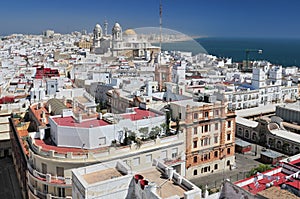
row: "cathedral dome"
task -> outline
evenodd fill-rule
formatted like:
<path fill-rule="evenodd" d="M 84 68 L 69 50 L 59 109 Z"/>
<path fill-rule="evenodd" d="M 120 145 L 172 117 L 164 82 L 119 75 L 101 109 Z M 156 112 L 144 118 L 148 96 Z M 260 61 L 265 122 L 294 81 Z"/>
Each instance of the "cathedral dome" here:
<path fill-rule="evenodd" d="M 125 30 L 123 34 L 125 35 L 129 35 L 127 36 L 132 35 L 137 35 L 135 31 L 132 29 L 127 29 L 126 32 Z"/>

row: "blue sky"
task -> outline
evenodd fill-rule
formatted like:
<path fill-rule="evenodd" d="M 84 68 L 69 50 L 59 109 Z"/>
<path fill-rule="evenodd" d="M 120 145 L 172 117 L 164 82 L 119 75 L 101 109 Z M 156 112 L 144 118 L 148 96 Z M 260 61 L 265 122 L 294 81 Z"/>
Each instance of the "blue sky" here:
<path fill-rule="evenodd" d="M 162 0 L 163 8 L 163 27 L 172 29 L 190 35 L 204 35 L 212 37 L 292 37 L 300 37 L 300 27 L 299 23 L 300 19 L 300 0 L 188 0 Z M 119 22 L 123 28 L 155 27 L 159 26 L 159 0 L 114 0 L 112 1 L 92 0 L 7 0 L 1 1 L 0 16 L 0 35 L 5 35 L 13 33 L 33 33 L 38 34 L 47 29 L 52 29 L 58 32 L 65 33 L 77 30 L 87 29 L 90 33 L 96 23 L 103 24 L 104 18 L 108 21 L 110 30 L 114 22 Z"/>

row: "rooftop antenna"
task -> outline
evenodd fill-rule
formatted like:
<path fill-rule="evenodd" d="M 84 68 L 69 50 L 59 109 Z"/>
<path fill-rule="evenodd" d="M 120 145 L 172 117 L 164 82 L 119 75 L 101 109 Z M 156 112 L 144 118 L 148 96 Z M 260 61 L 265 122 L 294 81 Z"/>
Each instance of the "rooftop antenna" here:
<path fill-rule="evenodd" d="M 160 32 L 160 52 L 161 50 L 162 36 L 162 0 L 160 0 L 159 13 L 159 17 L 161 18 L 159 18 Z"/>
<path fill-rule="evenodd" d="M 161 51 L 162 53 L 161 47 L 162 49 L 162 0 L 160 0 L 159 11 L 159 18 L 160 32 L 160 36 L 159 40 L 160 46 L 159 57 L 158 70 L 159 72 L 159 68 L 161 64 L 161 55 L 162 57 L 161 53 L 162 55 Z M 162 75 L 160 71 L 159 73 L 159 89 L 161 92 L 162 88 Z"/>

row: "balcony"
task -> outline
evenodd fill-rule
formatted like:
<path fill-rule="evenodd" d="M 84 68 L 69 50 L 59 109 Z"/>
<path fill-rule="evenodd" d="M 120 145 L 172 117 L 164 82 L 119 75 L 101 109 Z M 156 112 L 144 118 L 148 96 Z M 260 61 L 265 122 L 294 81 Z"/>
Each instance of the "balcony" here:
<path fill-rule="evenodd" d="M 129 145 L 123 146 L 113 146 L 101 147 L 96 149 L 90 150 L 85 150 L 73 148 L 67 149 L 61 149 L 64 147 L 50 146 L 44 143 L 40 140 L 30 138 L 27 140 L 31 155 L 35 154 L 51 159 L 57 159 L 74 162 L 83 163 L 93 162 L 98 161 L 105 160 L 112 156 L 121 158 L 125 154 L 138 152 L 140 151 L 153 149 L 159 147 L 174 145 L 175 146 L 183 144 L 184 138 L 184 133 L 178 133 L 178 134 L 145 141 L 141 141 L 141 143 L 133 143 Z"/>
<path fill-rule="evenodd" d="M 53 194 L 43 192 L 43 191 L 36 189 L 29 183 L 28 184 L 28 190 L 29 190 L 28 192 L 29 198 L 40 199 L 72 199 L 72 196 L 61 197 L 52 195 Z"/>
<path fill-rule="evenodd" d="M 173 166 L 178 165 L 184 162 L 185 162 L 185 158 L 184 158 L 181 156 L 177 155 L 176 157 L 172 158 L 168 158 L 164 159 L 164 164 L 168 165 L 169 166 Z"/>
<path fill-rule="evenodd" d="M 36 170 L 32 167 L 30 163 L 27 163 L 28 170 L 29 172 L 31 177 L 38 180 L 38 181 L 42 181 L 44 183 L 48 185 L 57 186 L 65 188 L 69 188 L 73 187 L 71 185 L 72 181 L 71 178 L 67 178 L 58 176 L 54 176 L 48 173 L 46 174 L 44 174 Z"/>

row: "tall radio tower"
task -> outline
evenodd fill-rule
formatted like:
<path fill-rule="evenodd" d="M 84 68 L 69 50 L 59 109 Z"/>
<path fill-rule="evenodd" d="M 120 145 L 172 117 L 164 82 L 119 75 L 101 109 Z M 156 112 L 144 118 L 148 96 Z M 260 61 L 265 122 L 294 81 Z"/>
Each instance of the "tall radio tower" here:
<path fill-rule="evenodd" d="M 160 0 L 159 13 L 159 18 L 160 32 L 160 52 L 161 54 L 161 50 L 162 36 L 162 0 Z"/>

